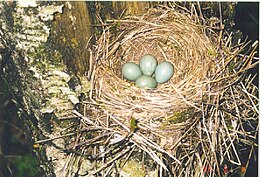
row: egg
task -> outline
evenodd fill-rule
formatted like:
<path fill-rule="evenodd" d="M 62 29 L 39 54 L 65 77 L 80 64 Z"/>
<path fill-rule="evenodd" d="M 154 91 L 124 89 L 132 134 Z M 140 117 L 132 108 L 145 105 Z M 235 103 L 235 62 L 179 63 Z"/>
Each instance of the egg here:
<path fill-rule="evenodd" d="M 126 62 L 122 67 L 122 73 L 123 77 L 130 81 L 135 81 L 141 74 L 142 76 L 142 73 L 138 65 L 132 62 Z"/>
<path fill-rule="evenodd" d="M 161 84 L 166 82 L 170 80 L 173 75 L 174 71 L 174 68 L 172 64 L 171 63 L 167 61 L 162 61 L 164 62 L 159 63 L 155 70 L 155 79 L 157 82 Z"/>
<path fill-rule="evenodd" d="M 150 76 L 144 75 L 142 75 L 138 77 L 135 82 L 135 85 L 141 88 L 156 88 L 157 84 L 156 80 L 154 78 Z"/>
<path fill-rule="evenodd" d="M 151 76 L 155 71 L 157 64 L 158 63 L 156 58 L 153 56 L 149 54 L 146 54 L 148 55 L 144 55 L 141 59 L 140 62 L 139 66 L 140 64 L 140 68 L 142 72 L 144 75 L 148 75 Z"/>

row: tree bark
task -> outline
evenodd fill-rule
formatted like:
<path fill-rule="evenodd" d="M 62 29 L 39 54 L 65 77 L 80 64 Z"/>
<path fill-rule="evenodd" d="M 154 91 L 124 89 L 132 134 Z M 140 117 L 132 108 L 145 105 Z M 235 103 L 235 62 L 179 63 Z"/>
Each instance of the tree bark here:
<path fill-rule="evenodd" d="M 86 171 L 81 171 L 79 164 L 72 166 L 68 165 L 68 160 L 73 153 L 65 152 L 66 145 L 70 139 L 56 137 L 67 137 L 61 133 L 67 131 L 68 126 L 79 122 L 74 119 L 71 120 L 66 118 L 74 116 L 73 112 L 79 102 L 78 98 L 82 90 L 78 76 L 82 75 L 88 70 L 88 57 L 85 52 L 85 48 L 90 39 L 93 34 L 92 24 L 98 20 L 92 16 L 99 14 L 104 15 L 97 6 L 104 8 L 103 2 L 98 2 L 94 4 L 83 2 L 55 2 L 49 3 L 32 1 L 28 3 L 23 1 L 13 2 L 1 2 L 0 6 L 1 22 L 1 59 L 1 76 L 8 85 L 11 90 L 14 99 L 19 110 L 19 118 L 23 120 L 25 127 L 27 128 L 25 133 L 30 140 L 43 170 L 45 176 L 67 176 L 83 174 Z M 137 8 L 137 10 L 129 13 L 139 13 L 141 8 L 137 6 L 130 7 L 126 1 L 120 5 L 117 10 L 128 6 L 130 10 Z M 90 15 L 89 8 L 93 8 L 96 10 L 95 14 Z M 70 174 L 66 168 L 71 167 Z M 113 4 L 109 4 L 109 8 L 113 8 Z M 107 13 L 106 17 L 112 15 Z"/>

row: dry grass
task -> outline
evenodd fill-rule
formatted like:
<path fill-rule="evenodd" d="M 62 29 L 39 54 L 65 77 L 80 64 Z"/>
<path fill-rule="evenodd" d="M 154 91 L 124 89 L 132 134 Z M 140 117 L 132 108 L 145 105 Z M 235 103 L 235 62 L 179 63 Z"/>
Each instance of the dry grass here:
<path fill-rule="evenodd" d="M 196 15 L 164 7 L 156 9 L 152 9 L 146 14 L 140 17 L 129 17 L 122 19 L 109 21 L 94 47 L 89 48 L 91 55 L 91 67 L 88 76 L 91 81 L 91 88 L 88 99 L 84 101 L 85 107 L 84 115 L 76 114 L 83 119 L 84 132 L 91 132 L 91 136 L 87 135 L 77 143 L 76 149 L 85 149 L 81 154 L 92 153 L 88 157 L 97 164 L 88 174 L 98 174 L 102 176 L 112 176 L 112 174 L 119 174 L 121 169 L 128 159 L 134 158 L 139 159 L 148 170 L 157 170 L 159 176 L 225 176 L 223 165 L 228 165 L 230 174 L 242 165 L 247 165 L 241 163 L 239 144 L 243 144 L 249 148 L 256 146 L 255 141 L 258 128 L 257 122 L 258 116 L 258 108 L 257 87 L 252 84 L 252 77 L 244 75 L 248 69 L 254 67 L 253 60 L 257 43 L 244 57 L 241 53 L 247 44 L 242 43 L 235 46 L 231 43 L 232 37 L 223 34 L 221 25 L 218 32 L 214 31 L 208 26 L 198 24 L 199 19 Z M 166 60 L 172 62 L 175 70 L 172 79 L 167 83 L 159 85 L 156 89 L 140 89 L 121 77 L 121 65 L 127 61 L 133 61 L 137 63 L 142 56 L 149 53 L 156 56 L 159 61 Z"/>

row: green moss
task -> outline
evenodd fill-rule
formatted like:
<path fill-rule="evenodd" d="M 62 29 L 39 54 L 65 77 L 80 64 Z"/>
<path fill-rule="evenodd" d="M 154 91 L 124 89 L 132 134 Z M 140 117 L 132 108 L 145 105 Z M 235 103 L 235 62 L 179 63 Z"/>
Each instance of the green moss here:
<path fill-rule="evenodd" d="M 72 38 L 71 41 L 71 42 L 70 46 L 74 49 L 78 48 L 79 45 L 77 39 L 76 38 Z"/>
<path fill-rule="evenodd" d="M 183 121 L 184 120 L 183 113 L 181 112 L 176 112 L 174 115 L 168 118 L 167 119 L 168 122 L 172 124 L 177 123 L 179 123 Z"/>
<path fill-rule="evenodd" d="M 121 22 L 119 21 L 115 22 L 111 27 L 112 28 L 110 28 L 113 33 L 114 33 L 118 32 L 121 25 Z"/>
<path fill-rule="evenodd" d="M 215 56 L 215 58 L 218 54 L 217 51 L 210 49 L 208 49 L 209 56 L 210 55 Z"/>
<path fill-rule="evenodd" d="M 138 128 L 137 124 L 137 120 L 133 117 L 130 119 L 130 130 L 133 131 L 134 131 Z"/>
<path fill-rule="evenodd" d="M 193 111 L 192 109 L 188 109 L 190 110 L 181 111 L 177 111 L 172 115 L 168 117 L 165 118 L 165 123 L 168 124 L 173 124 L 180 123 L 188 119 L 192 115 Z"/>
<path fill-rule="evenodd" d="M 140 162 L 133 160 L 129 160 L 125 165 L 122 170 L 124 172 L 132 177 L 145 177 L 146 175 L 145 170 L 140 163 Z"/>
<path fill-rule="evenodd" d="M 28 154 L 21 156 L 12 161 L 12 163 L 16 169 L 15 177 L 23 177 L 25 176 L 30 177 L 36 176 L 37 172 L 38 174 L 37 162 L 36 164 L 36 159 L 34 159 L 32 155 Z"/>

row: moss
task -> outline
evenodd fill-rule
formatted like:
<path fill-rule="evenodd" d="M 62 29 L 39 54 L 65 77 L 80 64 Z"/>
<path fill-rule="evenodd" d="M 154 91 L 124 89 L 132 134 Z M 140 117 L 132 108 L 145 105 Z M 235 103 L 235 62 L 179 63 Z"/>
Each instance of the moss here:
<path fill-rule="evenodd" d="M 129 160 L 125 165 L 122 170 L 124 172 L 130 176 L 131 177 L 145 177 L 146 175 L 145 169 L 144 169 L 140 163 L 140 162 L 133 160 Z"/>
<path fill-rule="evenodd" d="M 38 169 L 36 161 L 30 154 L 27 154 L 20 157 L 19 157 L 12 161 L 12 163 L 15 167 L 16 170 L 15 175 L 15 176 L 20 177 L 24 177 L 25 173 L 27 177 L 32 177 L 36 175 L 39 172 Z"/>
<path fill-rule="evenodd" d="M 130 119 L 130 130 L 132 131 L 136 131 L 138 127 L 137 124 L 138 123 L 136 119 L 133 117 Z"/>
<path fill-rule="evenodd" d="M 193 110 L 191 109 L 187 109 L 189 110 L 182 111 L 178 111 L 174 113 L 174 114 L 169 117 L 166 117 L 164 120 L 165 125 L 171 124 L 175 124 L 183 122 L 189 118 L 190 118 L 191 114 L 192 116 Z"/>
<path fill-rule="evenodd" d="M 74 49 L 78 48 L 79 45 L 77 39 L 76 38 L 72 38 L 71 41 L 71 42 L 70 46 Z"/>
<path fill-rule="evenodd" d="M 210 55 L 215 56 L 215 58 L 218 54 L 217 51 L 210 49 L 208 49 L 209 56 Z"/>

